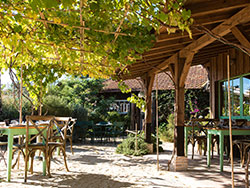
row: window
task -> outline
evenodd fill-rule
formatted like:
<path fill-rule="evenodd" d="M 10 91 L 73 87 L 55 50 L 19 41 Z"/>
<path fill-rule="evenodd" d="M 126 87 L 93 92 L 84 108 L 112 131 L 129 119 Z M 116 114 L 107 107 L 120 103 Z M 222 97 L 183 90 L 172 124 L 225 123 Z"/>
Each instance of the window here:
<path fill-rule="evenodd" d="M 246 116 L 250 116 L 250 75 L 246 75 L 248 76 L 244 76 L 243 79 L 243 115 Z"/>
<path fill-rule="evenodd" d="M 250 119 L 250 75 L 245 75 L 230 80 L 230 90 L 232 113 L 232 118 L 237 119 Z M 220 94 L 220 117 L 223 118 L 228 118 L 228 82 L 226 81 L 221 81 L 219 85 L 220 86 L 219 90 Z"/>
<path fill-rule="evenodd" d="M 127 114 L 129 112 L 130 108 L 130 103 L 126 100 L 115 100 L 114 103 L 111 104 L 110 109 L 111 110 L 117 111 L 118 113 L 123 114 Z"/>

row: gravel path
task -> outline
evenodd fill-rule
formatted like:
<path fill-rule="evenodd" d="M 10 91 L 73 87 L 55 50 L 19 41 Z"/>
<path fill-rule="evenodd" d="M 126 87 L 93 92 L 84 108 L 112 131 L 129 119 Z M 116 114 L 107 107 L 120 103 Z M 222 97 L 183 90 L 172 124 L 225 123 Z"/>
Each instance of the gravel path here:
<path fill-rule="evenodd" d="M 71 172 L 66 172 L 64 165 L 62 156 L 55 156 L 55 157 L 52 163 L 52 178 L 48 178 L 47 176 L 42 176 L 42 165 L 41 161 L 36 160 L 34 166 L 34 174 L 29 174 L 27 183 L 23 182 L 24 173 L 23 172 L 24 166 L 21 162 L 20 169 L 12 169 L 12 179 L 11 183 L 6 182 L 6 168 L 2 160 L 1 162 L 0 175 L 0 187 L 16 187 L 20 188 L 23 187 L 27 188 L 34 187 L 57 187 L 90 188 L 106 188 L 137 187 L 158 188 L 162 187 L 179 188 L 183 187 L 192 188 L 199 187 L 210 188 L 231 187 L 230 170 L 229 162 L 225 162 L 225 172 L 221 173 L 219 171 L 219 164 L 218 157 L 212 160 L 212 164 L 211 168 L 206 168 L 206 157 L 196 154 L 194 160 L 189 159 L 189 167 L 188 171 L 182 172 L 172 172 L 166 170 L 167 162 L 171 157 L 172 149 L 173 145 L 165 142 L 163 146 L 164 151 L 160 156 L 161 171 L 157 171 L 156 166 L 156 155 L 154 154 L 138 157 L 130 157 L 121 155 L 115 153 L 115 148 L 113 144 L 107 146 L 103 145 L 74 145 L 74 156 L 68 151 L 68 165 Z M 244 187 L 244 169 L 240 168 L 238 163 L 235 162 L 236 167 L 235 180 L 235 187 Z"/>

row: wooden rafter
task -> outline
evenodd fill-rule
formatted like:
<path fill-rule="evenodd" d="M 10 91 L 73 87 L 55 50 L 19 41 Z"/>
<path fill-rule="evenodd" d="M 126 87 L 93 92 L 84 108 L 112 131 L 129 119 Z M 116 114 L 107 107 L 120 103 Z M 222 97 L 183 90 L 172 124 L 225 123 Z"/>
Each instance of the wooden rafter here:
<path fill-rule="evenodd" d="M 225 21 L 221 24 L 213 29 L 212 32 L 213 33 L 222 37 L 231 32 L 231 28 L 241 23 L 242 23 L 246 22 L 250 20 L 250 13 L 249 15 L 250 9 L 250 5 L 248 6 L 237 13 L 227 20 Z M 200 38 L 189 45 L 182 50 L 180 52 L 180 57 L 186 57 L 191 51 L 195 51 L 195 52 L 208 45 L 215 41 L 216 39 L 207 34 L 205 34 Z"/>
<path fill-rule="evenodd" d="M 247 6 L 250 2 L 249 0 L 215 0 L 217 1 L 211 0 L 213 1 L 208 1 L 206 2 L 202 1 L 198 3 L 192 4 L 188 4 L 188 1 L 186 7 L 184 8 L 190 9 L 192 12 L 192 17 L 195 17 L 212 13 L 224 12 L 230 10 L 237 8 L 241 8 Z"/>
<path fill-rule="evenodd" d="M 217 23 L 225 21 L 229 16 L 230 18 L 230 14 L 224 14 L 216 15 L 213 14 L 209 15 L 205 15 L 201 17 L 194 18 L 194 26 L 197 25 L 205 25 Z"/>
<path fill-rule="evenodd" d="M 152 47 L 149 51 L 159 50 L 167 47 L 177 46 L 181 43 L 182 44 L 187 44 L 192 42 L 192 40 L 188 37 L 184 38 L 182 38 L 178 39 L 165 41 L 163 42 L 156 42 L 153 48 Z M 196 38 L 194 35 L 193 38 Z"/>
<path fill-rule="evenodd" d="M 163 53 L 167 53 L 172 52 L 176 50 L 176 51 L 180 50 L 186 46 L 184 44 L 186 43 L 175 43 L 177 44 L 166 46 L 165 47 L 165 48 L 160 49 L 156 49 L 156 50 L 153 48 L 147 52 L 143 54 L 143 57 L 149 57 L 153 55 L 159 55 L 157 54 L 162 55 Z M 191 41 L 188 42 L 191 43 Z"/>
<path fill-rule="evenodd" d="M 132 37 L 135 35 L 125 34 L 127 33 L 112 32 L 103 30 L 93 29 L 88 27 L 82 26 L 76 26 L 74 25 L 72 26 L 68 24 L 64 23 L 57 23 L 53 21 L 40 19 L 36 19 L 25 16 L 23 16 L 23 18 L 35 21 L 41 22 L 45 22 L 51 24 L 59 25 L 67 27 L 77 28 L 79 29 L 83 28 L 85 30 L 89 30 L 97 32 L 99 32 L 107 34 L 117 35 L 124 36 L 128 36 Z"/>
<path fill-rule="evenodd" d="M 249 53 L 250 51 L 250 43 L 246 37 L 244 35 L 239 29 L 239 28 L 235 26 L 236 27 L 234 27 L 231 29 L 232 33 L 235 37 L 241 44 L 247 48 L 248 48 Z"/>
<path fill-rule="evenodd" d="M 125 11 L 124 15 L 119 24 L 119 25 L 116 30 L 115 33 L 119 33 L 121 29 L 122 24 L 123 24 L 125 19 L 127 16 L 129 8 L 129 4 L 125 5 L 126 7 L 125 6 Z M 113 43 L 115 43 L 119 35 L 115 34 L 115 39 L 114 37 Z"/>
<path fill-rule="evenodd" d="M 163 33 L 157 36 L 156 39 L 157 44 L 158 42 L 162 42 L 172 40 L 185 38 L 189 37 L 189 34 L 187 32 L 181 33 L 178 32 L 170 34 L 166 33 Z M 192 36 L 202 35 L 202 32 L 198 31 L 194 31 L 193 33 L 192 31 Z"/>
<path fill-rule="evenodd" d="M 162 70 L 162 71 L 167 68 L 169 64 L 175 62 L 175 60 L 178 56 L 178 54 L 181 58 L 185 58 L 191 53 L 195 53 L 199 50 L 215 41 L 216 39 L 212 37 L 208 34 L 206 34 L 201 37 L 190 44 L 178 52 L 167 59 L 162 63 L 157 66 L 158 70 Z M 249 15 L 250 9 L 250 5 L 249 5 L 219 25 L 212 30 L 212 34 L 213 33 L 222 37 L 229 33 L 230 33 L 232 27 L 233 27 L 239 24 L 244 23 L 250 20 L 250 13 Z M 153 69 L 148 73 L 150 74 L 154 74 L 160 71 L 154 70 Z"/>
<path fill-rule="evenodd" d="M 180 87 L 184 87 L 186 78 L 187 78 L 188 73 L 191 66 L 192 61 L 194 56 L 194 53 L 191 53 L 185 60 L 185 62 L 182 73 L 180 77 L 179 85 Z"/>

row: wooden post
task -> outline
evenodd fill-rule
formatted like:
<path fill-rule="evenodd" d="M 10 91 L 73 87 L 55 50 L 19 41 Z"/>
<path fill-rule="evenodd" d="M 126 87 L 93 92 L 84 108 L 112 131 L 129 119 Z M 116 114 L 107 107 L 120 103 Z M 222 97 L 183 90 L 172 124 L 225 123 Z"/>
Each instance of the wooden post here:
<path fill-rule="evenodd" d="M 155 103 L 156 107 L 156 143 L 157 159 L 157 171 L 161 170 L 160 169 L 159 166 L 159 133 L 158 118 L 158 75 L 157 73 L 156 82 L 156 105 Z"/>
<path fill-rule="evenodd" d="M 135 130 L 136 116 L 136 105 L 133 103 L 131 103 L 130 107 L 131 105 L 131 121 L 130 125 L 129 130 Z"/>
<path fill-rule="evenodd" d="M 21 64 L 21 68 L 20 83 L 20 90 L 19 95 L 20 93 L 19 100 L 19 124 L 22 124 L 22 103 L 23 87 L 23 64 Z M 18 151 L 17 163 L 17 167 L 19 170 L 20 163 L 20 159 L 21 151 Z M 18 144 L 20 145 L 23 144 L 24 136 L 19 136 L 18 140 Z"/>
<path fill-rule="evenodd" d="M 175 64 L 173 72 L 175 74 L 173 76 L 175 84 L 175 107 L 174 111 L 175 115 L 175 128 L 174 143 L 176 150 L 177 157 L 178 156 L 185 156 L 184 147 L 184 128 L 185 108 L 185 81 L 191 66 L 192 60 L 194 56 L 194 52 L 190 52 L 185 59 L 177 57 L 176 61 L 175 59 Z"/>
<path fill-rule="evenodd" d="M 184 62 L 183 59 L 179 59 L 176 63 L 175 61 L 175 73 L 174 77 L 175 83 L 175 100 L 174 111 L 174 115 L 175 121 L 174 119 L 175 124 L 174 143 L 176 150 L 177 157 L 178 156 L 185 156 L 184 153 L 184 96 L 185 92 L 184 87 L 180 87 L 180 77 L 184 66 Z"/>
<path fill-rule="evenodd" d="M 138 147 L 138 126 L 136 122 L 135 125 L 135 151 L 137 155 Z"/>
<path fill-rule="evenodd" d="M 250 152 L 248 152 L 247 155 L 247 162 L 245 168 L 245 188 L 249 188 L 249 176 L 248 172 L 250 160 Z"/>
<path fill-rule="evenodd" d="M 22 121 L 22 101 L 23 87 L 23 64 L 21 64 L 21 69 L 20 84 L 20 89 L 19 104 L 19 122 L 21 125 Z"/>
<path fill-rule="evenodd" d="M 0 114 L 2 114 L 2 91 L 1 78 L 1 67 L 0 69 Z"/>
<path fill-rule="evenodd" d="M 135 110 L 136 108 L 136 117 L 135 124 L 136 122 L 138 127 L 141 131 L 141 125 L 142 127 L 141 120 L 142 122 L 141 112 L 140 108 L 136 107 Z"/>
<path fill-rule="evenodd" d="M 143 80 L 144 80 L 146 104 L 145 119 L 145 125 L 144 129 L 145 135 L 145 140 L 147 143 L 151 143 L 151 133 L 152 115 L 152 98 L 152 94 L 151 94 L 154 81 L 155 74 L 151 75 L 146 75 Z"/>
<path fill-rule="evenodd" d="M 231 162 L 231 172 L 232 184 L 232 188 L 234 188 L 234 172 L 233 155 L 233 150 L 232 133 L 232 129 L 231 112 L 231 104 L 230 87 L 230 64 L 229 55 L 227 55 L 227 69 L 228 85 L 228 104 L 229 118 L 229 122 L 230 138 L 230 146 Z"/>

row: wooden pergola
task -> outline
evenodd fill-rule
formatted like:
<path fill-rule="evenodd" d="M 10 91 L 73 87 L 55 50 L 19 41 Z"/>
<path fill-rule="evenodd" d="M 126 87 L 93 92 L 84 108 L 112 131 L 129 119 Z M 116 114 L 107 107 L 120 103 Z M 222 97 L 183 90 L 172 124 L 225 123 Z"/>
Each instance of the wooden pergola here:
<path fill-rule="evenodd" d="M 142 59 L 137 61 L 137 63 L 128 66 L 129 74 L 120 73 L 121 78 L 126 79 L 130 79 L 139 77 L 143 79 L 146 90 L 146 124 L 145 128 L 146 136 L 146 141 L 150 143 L 151 127 L 151 93 L 155 75 L 160 72 L 166 71 L 170 71 L 175 87 L 175 121 L 176 129 L 175 136 L 176 156 L 184 156 L 184 88 L 187 75 L 191 66 L 198 65 L 202 65 L 207 68 L 209 74 L 211 95 L 210 96 L 210 113 L 212 118 L 218 117 L 217 85 L 217 81 L 226 78 L 226 55 L 230 52 L 231 61 L 236 63 L 231 63 L 231 76 L 234 76 L 250 72 L 249 56 L 250 52 L 250 45 L 249 41 L 250 31 L 250 0 L 187 0 L 184 7 L 191 10 L 194 23 L 192 27 L 192 40 L 187 33 L 178 31 L 173 34 L 168 34 L 164 26 L 160 30 L 160 34 L 157 35 L 157 39 L 153 47 L 142 55 Z"/>

